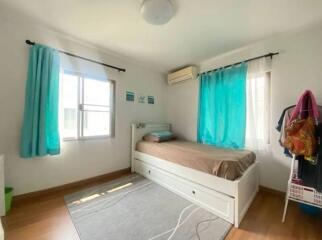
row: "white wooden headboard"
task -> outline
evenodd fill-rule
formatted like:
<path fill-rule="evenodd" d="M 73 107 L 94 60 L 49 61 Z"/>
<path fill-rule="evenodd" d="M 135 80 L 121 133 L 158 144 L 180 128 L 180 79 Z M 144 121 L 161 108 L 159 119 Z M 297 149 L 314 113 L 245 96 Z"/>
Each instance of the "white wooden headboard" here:
<path fill-rule="evenodd" d="M 131 125 L 132 134 L 131 139 L 131 167 L 132 171 L 134 170 L 133 166 L 134 160 L 134 154 L 136 146 L 136 143 L 141 140 L 142 140 L 143 136 L 147 134 L 148 133 L 155 131 L 161 131 L 170 130 L 170 124 L 164 123 L 136 123 Z"/>

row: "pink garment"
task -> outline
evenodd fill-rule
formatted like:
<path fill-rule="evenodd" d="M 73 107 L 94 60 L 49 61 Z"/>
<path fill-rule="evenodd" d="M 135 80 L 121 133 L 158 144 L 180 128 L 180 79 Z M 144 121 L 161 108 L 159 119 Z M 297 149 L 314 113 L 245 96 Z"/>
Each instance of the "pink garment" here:
<path fill-rule="evenodd" d="M 306 90 L 301 96 L 296 106 L 292 112 L 291 117 L 289 120 L 288 124 L 292 122 L 293 120 L 298 118 L 299 116 L 301 119 L 306 118 L 310 115 L 311 116 L 317 121 L 318 120 L 320 115 L 319 112 L 315 97 L 311 91 L 310 90 Z"/>

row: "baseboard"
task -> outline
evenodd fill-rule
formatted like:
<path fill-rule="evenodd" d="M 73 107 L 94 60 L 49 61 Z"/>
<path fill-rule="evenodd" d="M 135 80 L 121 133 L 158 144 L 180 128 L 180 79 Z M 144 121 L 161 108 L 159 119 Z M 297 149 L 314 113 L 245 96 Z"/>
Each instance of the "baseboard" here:
<path fill-rule="evenodd" d="M 94 177 L 74 182 L 51 188 L 43 190 L 28 193 L 19 195 L 13 197 L 13 200 L 14 204 L 18 204 L 22 202 L 25 202 L 29 200 L 33 201 L 37 199 L 38 198 L 42 198 L 48 196 L 52 196 L 56 194 L 58 196 L 61 194 L 65 195 L 69 190 L 71 191 L 75 191 L 75 190 L 88 187 L 109 181 L 123 176 L 128 175 L 132 172 L 130 168 L 125 168 L 127 169 L 122 169 L 117 171 Z"/>
<path fill-rule="evenodd" d="M 277 190 L 266 187 L 260 185 L 259 188 L 260 192 L 261 191 L 267 192 L 272 194 L 285 196 L 285 192 L 284 192 Z"/>

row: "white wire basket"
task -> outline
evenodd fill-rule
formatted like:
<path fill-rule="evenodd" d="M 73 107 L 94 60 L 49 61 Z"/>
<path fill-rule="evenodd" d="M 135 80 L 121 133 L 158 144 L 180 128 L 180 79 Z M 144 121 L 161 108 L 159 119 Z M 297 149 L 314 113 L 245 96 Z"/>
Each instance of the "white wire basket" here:
<path fill-rule="evenodd" d="M 293 183 L 290 183 L 289 193 L 289 197 L 294 199 L 297 200 L 309 203 L 317 206 L 322 207 L 322 193 L 321 193 L 317 191 L 313 188 Z"/>

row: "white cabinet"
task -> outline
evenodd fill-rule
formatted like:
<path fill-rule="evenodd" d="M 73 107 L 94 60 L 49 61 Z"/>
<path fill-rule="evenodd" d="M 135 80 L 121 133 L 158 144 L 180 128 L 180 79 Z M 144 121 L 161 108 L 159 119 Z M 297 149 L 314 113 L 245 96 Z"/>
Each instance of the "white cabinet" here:
<path fill-rule="evenodd" d="M 0 216 L 4 216 L 5 214 L 5 204 L 4 191 L 5 187 L 4 182 L 4 156 L 2 155 L 0 155 Z M 1 228 L 0 230 L 1 232 Z"/>

